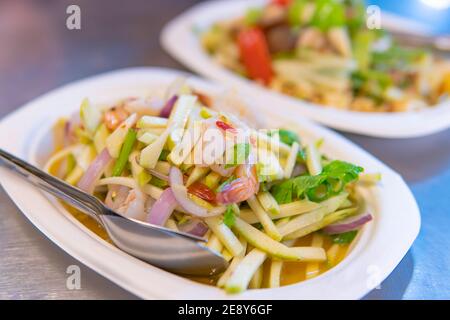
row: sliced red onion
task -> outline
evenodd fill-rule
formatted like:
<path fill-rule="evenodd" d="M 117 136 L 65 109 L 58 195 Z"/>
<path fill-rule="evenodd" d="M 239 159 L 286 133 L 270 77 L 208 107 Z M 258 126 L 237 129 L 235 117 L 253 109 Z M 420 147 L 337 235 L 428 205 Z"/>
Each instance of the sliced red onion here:
<path fill-rule="evenodd" d="M 80 123 L 81 121 L 79 112 L 75 112 L 70 118 L 70 119 L 66 121 L 64 129 L 64 141 L 65 145 L 69 145 L 75 141 L 75 132 L 74 134 L 75 129 Z"/>
<path fill-rule="evenodd" d="M 172 191 L 178 203 L 184 210 L 193 215 L 201 217 L 208 217 L 218 215 L 224 212 L 226 208 L 224 207 L 217 207 L 209 211 L 205 208 L 198 205 L 188 198 L 187 188 L 183 184 L 183 175 L 181 171 L 176 167 L 172 166 L 169 173 L 169 182 L 171 186 Z"/>
<path fill-rule="evenodd" d="M 94 190 L 96 184 L 104 172 L 106 168 L 112 159 L 107 149 L 108 148 L 104 148 L 102 152 L 98 155 L 90 165 L 80 180 L 77 185 L 80 189 L 90 194 L 92 194 Z"/>
<path fill-rule="evenodd" d="M 198 219 L 193 219 L 179 226 L 180 231 L 197 236 L 202 237 L 205 235 L 208 230 L 208 228 L 205 223 L 204 223 Z"/>
<path fill-rule="evenodd" d="M 147 219 L 149 223 L 157 225 L 164 226 L 170 216 L 177 206 L 177 201 L 173 193 L 171 188 L 166 188 L 163 192 L 158 200 L 154 204 L 150 210 Z"/>
<path fill-rule="evenodd" d="M 210 166 L 211 170 L 219 174 L 224 177 L 229 177 L 233 173 L 236 168 L 237 167 L 225 168 L 225 165 L 221 164 L 214 164 Z"/>
<path fill-rule="evenodd" d="M 149 196 L 146 201 L 145 206 L 145 210 L 148 214 L 155 203 L 156 201 L 156 200 L 150 196 Z"/>
<path fill-rule="evenodd" d="M 324 232 L 330 234 L 338 234 L 347 232 L 355 230 L 359 228 L 366 223 L 372 220 L 373 218 L 371 214 L 369 213 L 364 213 L 356 216 L 350 217 L 348 218 L 333 224 L 329 225 L 323 229 Z"/>
<path fill-rule="evenodd" d="M 164 181 L 169 182 L 169 177 L 153 169 L 150 169 L 148 170 L 150 174 Z"/>
<path fill-rule="evenodd" d="M 164 106 L 161 110 L 159 116 L 165 118 L 169 118 L 169 117 L 176 102 L 178 98 L 178 96 L 177 95 L 173 95 L 172 97 L 168 99 L 168 100 Z"/>

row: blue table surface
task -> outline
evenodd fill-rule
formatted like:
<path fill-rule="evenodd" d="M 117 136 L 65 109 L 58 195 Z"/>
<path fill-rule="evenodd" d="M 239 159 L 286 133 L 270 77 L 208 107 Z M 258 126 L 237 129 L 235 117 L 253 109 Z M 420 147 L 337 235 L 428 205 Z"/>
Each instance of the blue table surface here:
<path fill-rule="evenodd" d="M 411 249 L 392 273 L 381 285 L 381 289 L 376 289 L 367 295 L 366 299 L 450 299 L 450 238 L 448 234 L 450 222 L 450 130 L 423 138 L 400 140 L 387 140 L 364 137 L 352 134 L 343 134 L 357 143 L 383 161 L 401 174 L 411 188 L 421 211 L 421 230 Z"/>
<path fill-rule="evenodd" d="M 377 5 L 381 8 L 381 12 L 386 11 L 415 20 L 423 24 L 431 34 L 450 34 L 450 7 L 443 9 L 434 8 L 424 3 L 427 1 L 415 0 L 402 1 L 382 0 L 367 0 L 366 3 L 370 5 Z"/>
<path fill-rule="evenodd" d="M 410 187 L 420 207 L 422 223 L 420 233 L 411 249 L 391 275 L 382 284 L 380 289 L 373 291 L 365 297 L 371 299 L 381 298 L 388 299 L 450 299 L 450 239 L 448 235 L 450 224 L 450 131 L 419 139 L 397 140 L 390 141 L 367 138 L 351 135 L 346 135 L 352 140 L 360 144 L 382 160 L 402 174 Z M 382 11 L 387 11 L 419 21 L 426 25 L 433 34 L 450 34 L 450 8 L 438 10 L 424 4 L 424 1 L 416 0 L 404 1 L 370 0 L 366 3 L 380 6 Z"/>

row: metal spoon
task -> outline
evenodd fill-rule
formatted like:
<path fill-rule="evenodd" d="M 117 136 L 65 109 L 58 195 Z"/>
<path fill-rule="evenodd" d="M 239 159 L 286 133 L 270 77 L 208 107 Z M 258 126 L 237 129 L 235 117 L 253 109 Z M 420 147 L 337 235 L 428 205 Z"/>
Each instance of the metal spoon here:
<path fill-rule="evenodd" d="M 221 273 L 229 264 L 218 254 L 206 247 L 203 243 L 205 239 L 184 233 L 175 231 L 159 226 L 146 223 L 125 217 L 108 208 L 97 198 L 80 190 L 20 159 L 1 149 L 0 150 L 0 163 L 20 174 L 34 185 L 68 203 L 97 220 L 105 229 L 115 245 L 127 253 L 161 268 L 175 273 L 196 276 L 206 276 Z"/>

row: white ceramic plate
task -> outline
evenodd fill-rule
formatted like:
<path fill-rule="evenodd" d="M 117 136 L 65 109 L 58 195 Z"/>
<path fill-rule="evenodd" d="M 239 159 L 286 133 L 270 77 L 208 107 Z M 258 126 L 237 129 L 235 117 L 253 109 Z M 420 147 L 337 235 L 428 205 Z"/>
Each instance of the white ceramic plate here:
<path fill-rule="evenodd" d="M 218 0 L 199 4 L 179 16 L 166 25 L 161 35 L 161 43 L 168 53 L 191 69 L 206 77 L 220 81 L 228 86 L 233 86 L 239 88 L 241 92 L 250 96 L 259 102 L 262 108 L 273 110 L 290 110 L 298 117 L 307 117 L 328 126 L 345 131 L 386 138 L 408 138 L 422 136 L 434 133 L 450 127 L 450 100 L 434 107 L 416 112 L 410 112 L 390 114 L 380 114 L 348 111 L 326 108 L 267 89 L 228 70 L 212 60 L 200 45 L 198 30 L 204 30 L 214 22 L 242 15 L 247 8 L 260 6 L 268 0 Z M 391 25 L 396 21 L 395 16 L 389 16 L 389 21 Z"/>
<path fill-rule="evenodd" d="M 375 284 L 373 279 L 381 281 L 389 275 L 409 249 L 418 233 L 420 225 L 419 209 L 410 191 L 400 176 L 378 160 L 357 146 L 335 133 L 302 119 L 290 122 L 289 118 L 264 112 L 266 118 L 270 119 L 272 127 L 295 127 L 305 140 L 324 138 L 323 151 L 330 156 L 363 165 L 367 172 L 382 172 L 383 180 L 379 186 L 370 188 L 363 194 L 375 219 L 363 229 L 348 256 L 338 266 L 326 273 L 306 282 L 275 289 L 250 290 L 242 294 L 229 296 L 217 288 L 199 284 L 159 269 L 130 256 L 99 238 L 76 220 L 56 201 L 48 197 L 19 177 L 0 167 L 0 181 L 5 190 L 30 221 L 62 249 L 89 267 L 131 292 L 143 298 L 204 299 L 244 298 L 249 299 L 357 299 L 369 292 Z M 77 110 L 83 97 L 95 99 L 114 99 L 126 96 L 146 95 L 152 92 L 156 94 L 175 79 L 181 72 L 154 68 L 137 68 L 117 71 L 76 82 L 53 91 L 29 103 L 7 117 L 0 122 L 0 147 L 35 164 L 41 163 L 51 147 L 50 127 L 58 117 L 70 115 Z M 222 88 L 197 78 L 191 77 L 189 81 L 197 89 L 214 94 L 220 93 Z"/>

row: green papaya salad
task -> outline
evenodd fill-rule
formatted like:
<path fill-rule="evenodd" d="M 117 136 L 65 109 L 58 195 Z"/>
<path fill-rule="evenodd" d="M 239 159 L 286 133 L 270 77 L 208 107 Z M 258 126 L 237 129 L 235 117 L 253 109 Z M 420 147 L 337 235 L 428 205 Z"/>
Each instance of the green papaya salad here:
<path fill-rule="evenodd" d="M 54 126 L 55 151 L 46 164 L 44 170 L 97 197 L 109 207 L 124 216 L 204 238 L 206 246 L 221 255 L 229 262 L 228 269 L 222 274 L 206 280 L 230 293 L 241 292 L 249 288 L 272 288 L 314 277 L 334 266 L 344 257 L 349 244 L 354 240 L 360 228 L 373 219 L 357 192 L 358 188 L 377 182 L 381 178 L 376 174 L 363 174 L 363 168 L 355 164 L 329 158 L 320 151 L 321 141 L 305 143 L 295 131 L 284 129 L 259 129 L 237 114 L 240 107 L 195 90 L 184 81 L 178 80 L 167 89 L 164 97 L 128 97 L 110 104 L 94 104 L 87 98 L 82 101 L 79 112 L 66 119 L 60 119 Z"/>
<path fill-rule="evenodd" d="M 368 29 L 366 21 L 367 15 L 365 2 L 360 0 L 270 0 L 262 7 L 253 7 L 243 12 L 236 18 L 215 22 L 205 30 L 200 30 L 201 45 L 210 56 L 219 64 L 270 89 L 323 106 L 346 110 L 365 112 L 398 112 L 420 110 L 440 103 L 447 99 L 450 92 L 450 63 L 425 48 L 416 48 L 400 45 L 385 29 Z"/>

